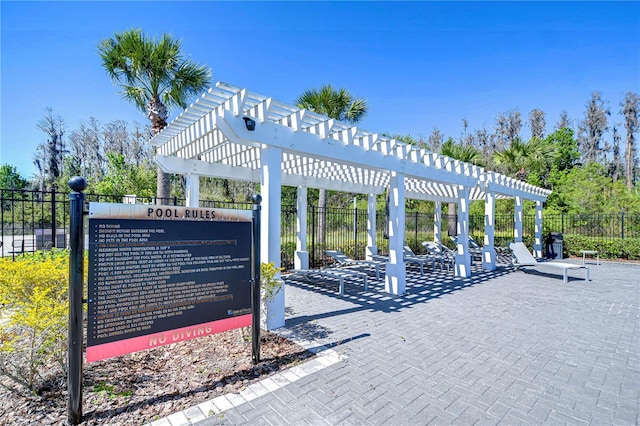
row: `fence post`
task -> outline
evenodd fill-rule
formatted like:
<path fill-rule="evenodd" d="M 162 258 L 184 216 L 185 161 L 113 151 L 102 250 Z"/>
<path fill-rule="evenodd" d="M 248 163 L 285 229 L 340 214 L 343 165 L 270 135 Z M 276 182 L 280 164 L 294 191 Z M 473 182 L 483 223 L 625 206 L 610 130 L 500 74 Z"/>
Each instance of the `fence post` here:
<path fill-rule="evenodd" d="M 87 186 L 85 179 L 76 175 L 68 181 L 68 185 L 74 191 L 69 194 L 70 204 L 70 247 L 69 270 L 69 319 L 68 342 L 68 378 L 67 382 L 69 399 L 67 412 L 69 424 L 79 424 L 82 420 L 82 361 L 83 339 L 83 288 L 84 266 L 84 238 L 83 219 L 85 194 L 83 192 Z"/>
<path fill-rule="evenodd" d="M 354 259 L 358 259 L 358 251 L 357 230 L 358 217 L 357 208 L 357 197 L 353 197 L 353 209 L 354 213 L 353 226 L 354 250 Z"/>
<path fill-rule="evenodd" d="M 51 214 L 52 218 L 51 220 L 52 248 L 56 248 L 56 220 L 57 216 L 56 209 L 56 193 L 55 188 L 52 188 L 51 191 L 52 203 Z M 44 244 L 44 234 L 43 236 L 43 246 Z"/>
<path fill-rule="evenodd" d="M 417 244 L 418 240 L 418 216 L 419 214 L 417 210 L 415 213 L 414 211 L 415 219 L 415 223 L 414 236 L 416 244 Z"/>
<path fill-rule="evenodd" d="M 565 219 L 564 221 L 565 215 L 563 211 L 561 214 L 561 231 L 564 236 L 565 230 Z"/>
<path fill-rule="evenodd" d="M 314 205 L 311 205 L 311 217 L 312 221 L 311 226 L 311 249 L 312 247 L 311 254 L 311 265 L 316 266 L 315 256 L 316 248 L 315 244 L 316 228 L 316 209 Z"/>
<path fill-rule="evenodd" d="M 253 249 L 252 274 L 252 341 L 252 359 L 254 366 L 260 362 L 260 320 L 261 302 L 260 304 L 261 289 L 260 280 L 261 282 L 260 267 L 261 263 L 260 256 L 260 244 L 261 208 L 260 204 L 263 198 L 258 194 L 251 196 L 254 203 L 252 210 Z"/>
<path fill-rule="evenodd" d="M 621 215 L 621 238 L 624 239 L 625 237 L 625 229 L 624 216 L 624 212 L 622 212 Z"/>

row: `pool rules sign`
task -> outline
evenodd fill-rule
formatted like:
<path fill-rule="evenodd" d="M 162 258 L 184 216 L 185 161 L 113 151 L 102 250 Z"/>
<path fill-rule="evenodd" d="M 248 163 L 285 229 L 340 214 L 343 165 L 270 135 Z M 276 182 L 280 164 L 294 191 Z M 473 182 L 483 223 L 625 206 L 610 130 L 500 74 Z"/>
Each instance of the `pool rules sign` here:
<path fill-rule="evenodd" d="M 87 337 L 86 358 L 89 362 L 204 336 L 236 328 L 252 325 L 252 210 L 239 210 L 99 203 L 89 203 L 89 263 Z"/>

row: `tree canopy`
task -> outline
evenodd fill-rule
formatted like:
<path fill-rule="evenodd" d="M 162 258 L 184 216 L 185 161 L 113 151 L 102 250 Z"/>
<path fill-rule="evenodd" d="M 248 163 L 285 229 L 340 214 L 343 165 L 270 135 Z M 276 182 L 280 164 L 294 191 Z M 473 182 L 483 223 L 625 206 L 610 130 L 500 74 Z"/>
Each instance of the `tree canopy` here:
<path fill-rule="evenodd" d="M 151 129 L 155 135 L 166 127 L 170 107 L 186 108 L 188 100 L 208 87 L 211 81 L 211 73 L 208 68 L 183 57 L 181 50 L 181 42 L 167 34 L 158 39 L 148 37 L 139 30 L 130 30 L 101 41 L 98 48 L 105 70 L 114 83 L 121 87 L 123 97 L 145 112 L 151 123 Z M 169 175 L 158 168 L 158 197 L 160 202 L 167 201 L 170 195 Z"/>
<path fill-rule="evenodd" d="M 5 189 L 18 190 L 27 188 L 29 182 L 21 176 L 16 167 L 8 164 L 3 164 L 5 165 L 0 166 L 0 189 Z"/>
<path fill-rule="evenodd" d="M 305 91 L 295 102 L 298 107 L 308 109 L 331 118 L 352 123 L 356 123 L 362 120 L 366 115 L 368 111 L 367 101 L 362 98 L 355 98 L 346 88 L 335 89 L 329 84 L 317 89 L 310 89 Z"/>
<path fill-rule="evenodd" d="M 186 108 L 188 100 L 208 87 L 211 81 L 211 73 L 208 68 L 183 57 L 181 50 L 181 42 L 164 33 L 161 38 L 156 39 L 143 34 L 141 30 L 130 30 L 120 33 L 116 33 L 114 37 L 102 40 L 98 47 L 104 69 L 115 84 L 121 87 L 123 98 L 133 103 L 142 111 L 146 113 L 152 124 L 152 129 L 156 134 L 167 125 L 168 108 L 176 107 Z"/>

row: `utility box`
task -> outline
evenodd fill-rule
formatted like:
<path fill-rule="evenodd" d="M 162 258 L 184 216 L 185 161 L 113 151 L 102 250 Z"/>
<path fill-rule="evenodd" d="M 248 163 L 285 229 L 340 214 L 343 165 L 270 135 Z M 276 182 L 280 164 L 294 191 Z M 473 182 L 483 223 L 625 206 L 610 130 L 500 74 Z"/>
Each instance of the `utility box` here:
<path fill-rule="evenodd" d="M 559 232 L 550 232 L 545 239 L 545 245 L 546 257 L 550 259 L 563 259 L 563 234 Z"/>

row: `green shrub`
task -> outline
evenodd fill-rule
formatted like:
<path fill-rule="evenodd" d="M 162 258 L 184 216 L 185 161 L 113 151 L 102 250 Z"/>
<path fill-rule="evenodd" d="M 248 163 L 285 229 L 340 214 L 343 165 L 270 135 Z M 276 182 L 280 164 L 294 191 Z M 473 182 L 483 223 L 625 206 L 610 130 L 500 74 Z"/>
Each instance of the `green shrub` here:
<path fill-rule="evenodd" d="M 275 278 L 278 273 L 282 272 L 282 268 L 276 268 L 273 262 L 262 262 L 260 265 L 260 284 L 262 292 L 262 298 L 263 302 L 270 303 L 282 288 L 282 281 L 276 280 Z"/>
<path fill-rule="evenodd" d="M 35 389 L 51 361 L 57 362 L 66 373 L 66 345 L 68 324 L 68 252 L 60 250 L 53 250 L 47 253 L 43 252 L 17 257 L 15 262 L 8 258 L 0 258 L 0 298 L 2 317 L 0 325 L 0 374 L 4 375 L 21 388 L 30 391 Z M 18 388 L 6 386 L 17 392 Z"/>
<path fill-rule="evenodd" d="M 601 258 L 610 259 L 617 259 L 640 260 L 640 238 L 617 238 L 604 240 L 599 238 L 595 238 L 572 234 L 564 234 L 564 250 L 565 254 L 576 256 L 581 256 L 580 250 L 594 250 L 598 251 Z"/>

